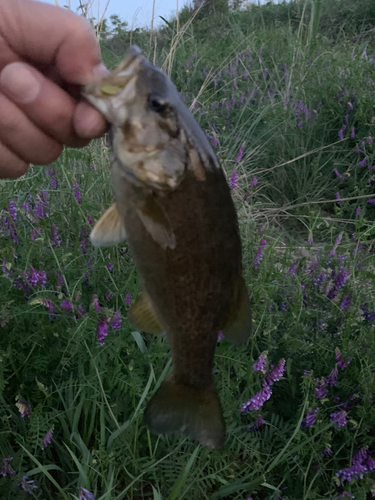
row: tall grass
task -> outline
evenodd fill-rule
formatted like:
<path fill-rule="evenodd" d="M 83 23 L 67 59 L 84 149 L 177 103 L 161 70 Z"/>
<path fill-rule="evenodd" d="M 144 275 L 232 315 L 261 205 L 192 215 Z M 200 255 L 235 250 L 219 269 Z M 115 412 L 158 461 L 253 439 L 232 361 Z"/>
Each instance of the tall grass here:
<path fill-rule="evenodd" d="M 113 201 L 106 139 L 97 140 L 84 150 L 67 149 L 49 169 L 35 166 L 18 181 L 0 181 L 0 289 L 0 463 L 0 498 L 24 499 L 27 491 L 40 499 L 94 498 L 99 499 L 303 499 L 370 498 L 374 489 L 374 339 L 375 309 L 373 240 L 375 211 L 373 183 L 374 47 L 364 33 L 346 34 L 350 22 L 344 20 L 341 41 L 334 33 L 321 36 L 325 13 L 334 11 L 330 4 L 317 1 L 268 6 L 206 18 L 197 15 L 188 25 L 181 10 L 178 44 L 174 21 L 157 33 L 156 50 L 146 31 L 132 34 L 160 66 L 166 60 L 173 79 L 211 141 L 230 182 L 240 220 L 245 278 L 252 302 L 254 331 L 247 345 L 239 348 L 219 339 L 215 357 L 215 379 L 227 425 L 227 439 L 223 450 L 210 451 L 183 437 L 152 436 L 142 424 L 143 407 L 172 368 L 167 340 L 137 333 L 127 321 L 127 312 L 139 289 L 139 279 L 126 243 L 115 248 L 94 249 L 87 239 L 93 223 Z M 121 57 L 129 32 L 121 32 L 102 41 L 103 54 L 112 66 Z M 338 17 L 350 6 L 345 0 L 335 3 Z M 289 13 L 297 11 L 301 14 L 295 24 Z"/>

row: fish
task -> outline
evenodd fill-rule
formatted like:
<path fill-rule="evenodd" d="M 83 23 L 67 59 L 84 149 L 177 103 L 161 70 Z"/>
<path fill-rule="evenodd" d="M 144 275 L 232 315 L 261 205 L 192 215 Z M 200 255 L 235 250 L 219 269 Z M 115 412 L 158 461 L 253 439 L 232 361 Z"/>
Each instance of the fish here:
<path fill-rule="evenodd" d="M 129 311 L 128 319 L 139 331 L 157 335 L 166 334 L 172 355 L 172 370 L 148 403 L 144 412 L 144 422 L 151 433 L 165 435 L 182 433 L 204 446 L 214 449 L 222 448 L 225 441 L 225 425 L 213 378 L 214 355 L 219 331 L 236 346 L 247 342 L 251 331 L 251 307 L 243 274 L 241 241 L 237 215 L 225 175 L 204 133 L 184 103 L 171 80 L 161 69 L 149 62 L 137 46 L 131 46 L 119 66 L 107 76 L 86 86 L 82 94 L 109 122 L 111 172 L 115 202 L 94 226 L 90 238 L 93 246 L 111 246 L 126 240 L 141 279 L 141 293 Z"/>

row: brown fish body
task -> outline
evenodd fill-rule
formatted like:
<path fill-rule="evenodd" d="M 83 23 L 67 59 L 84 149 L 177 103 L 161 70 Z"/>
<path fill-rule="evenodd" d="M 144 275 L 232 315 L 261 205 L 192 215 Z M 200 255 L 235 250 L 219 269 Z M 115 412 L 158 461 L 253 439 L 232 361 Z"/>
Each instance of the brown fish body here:
<path fill-rule="evenodd" d="M 212 369 L 218 331 L 223 330 L 234 343 L 246 341 L 251 325 L 250 309 L 242 275 L 241 245 L 236 213 L 225 177 L 204 135 L 184 105 L 176 99 L 167 77 L 152 73 L 156 69 L 145 62 L 132 95 L 142 94 L 146 85 L 163 88 L 165 78 L 168 92 L 172 94 L 173 109 L 176 113 L 163 112 L 153 126 L 162 130 L 154 139 L 151 119 L 144 118 L 141 108 L 112 131 L 112 177 L 117 210 L 126 234 L 126 238 L 144 287 L 143 297 L 134 306 L 129 315 L 132 322 L 141 329 L 155 333 L 165 331 L 172 351 L 173 365 L 172 373 L 151 400 L 145 411 L 145 421 L 151 431 L 158 433 L 186 432 L 204 445 L 214 448 L 222 446 L 225 436 L 224 425 L 218 400 L 213 384 Z M 101 219 L 97 233 L 108 231 Z M 94 234 L 93 240 L 108 239 Z M 123 168 L 126 161 L 134 165 L 129 168 Z M 130 112 L 139 104 L 135 97 L 134 102 Z M 141 147 L 148 141 L 147 151 Z M 149 137 L 143 132 L 149 128 Z"/>

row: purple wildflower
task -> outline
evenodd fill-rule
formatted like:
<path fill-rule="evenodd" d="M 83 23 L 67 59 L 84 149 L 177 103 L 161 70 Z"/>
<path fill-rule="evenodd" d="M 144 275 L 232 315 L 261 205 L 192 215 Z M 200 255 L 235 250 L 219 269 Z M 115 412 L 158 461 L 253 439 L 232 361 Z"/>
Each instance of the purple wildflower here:
<path fill-rule="evenodd" d="M 218 342 L 222 340 L 224 337 L 223 333 L 221 332 L 223 331 L 219 331 L 217 336 L 217 340 Z"/>
<path fill-rule="evenodd" d="M 328 392 L 328 388 L 327 387 L 326 382 L 323 377 L 322 380 L 317 383 L 315 390 L 314 396 L 319 399 L 323 399 L 327 396 Z"/>
<path fill-rule="evenodd" d="M 289 269 L 289 272 L 292 277 L 294 277 L 299 266 L 299 261 L 296 262 L 296 263 L 292 265 Z"/>
<path fill-rule="evenodd" d="M 125 300 L 126 305 L 129 307 L 131 304 L 132 299 L 132 295 L 130 293 L 126 293 Z"/>
<path fill-rule="evenodd" d="M 112 319 L 111 324 L 113 331 L 120 329 L 122 323 L 121 312 L 119 309 L 118 311 L 116 311 Z"/>
<path fill-rule="evenodd" d="M 361 212 L 361 208 L 359 207 L 357 207 L 355 211 L 355 216 L 358 217 L 360 216 Z"/>
<path fill-rule="evenodd" d="M 352 465 L 361 464 L 367 459 L 368 455 L 368 446 L 366 446 L 362 448 L 354 455 L 353 456 L 352 461 Z"/>
<path fill-rule="evenodd" d="M 336 422 L 337 427 L 341 427 L 346 425 L 347 423 L 347 418 L 346 420 L 347 414 L 348 413 L 344 410 L 342 410 L 339 412 L 330 414 L 330 418 L 331 422 Z"/>
<path fill-rule="evenodd" d="M 16 406 L 20 414 L 21 414 L 22 418 L 26 416 L 30 417 L 31 409 L 31 407 L 23 397 L 19 396 L 17 396 L 16 401 L 17 399 Z"/>
<path fill-rule="evenodd" d="M 300 120 L 298 124 L 298 127 L 301 129 L 303 125 L 303 120 Z"/>
<path fill-rule="evenodd" d="M 335 241 L 335 246 L 337 246 L 341 243 L 342 239 L 343 233 L 340 233 L 337 237 Z"/>
<path fill-rule="evenodd" d="M 266 353 L 262 353 L 255 362 L 252 367 L 254 371 L 264 371 L 266 366 L 266 361 L 267 355 Z"/>
<path fill-rule="evenodd" d="M 109 262 L 106 266 L 109 271 L 111 272 L 113 270 L 113 266 L 114 267 L 112 262 Z"/>
<path fill-rule="evenodd" d="M 367 469 L 365 465 L 360 464 L 356 464 L 349 468 L 339 470 L 336 474 L 337 478 L 338 476 L 343 484 L 344 481 L 351 482 L 353 478 L 354 479 L 363 479 L 364 473 L 366 473 Z"/>
<path fill-rule="evenodd" d="M 101 306 L 99 304 L 99 300 L 97 295 L 93 295 L 92 298 L 92 302 L 96 311 L 99 313 L 101 312 Z"/>
<path fill-rule="evenodd" d="M 280 380 L 283 375 L 284 371 L 285 363 L 285 359 L 281 358 L 275 368 L 271 366 L 271 368 L 265 376 L 265 380 L 267 385 L 271 386 L 274 383 Z"/>
<path fill-rule="evenodd" d="M 345 124 L 340 130 L 339 129 L 338 135 L 341 141 L 344 139 L 344 132 L 346 128 Z"/>
<path fill-rule="evenodd" d="M 267 244 L 266 240 L 262 239 L 264 240 L 261 240 L 260 245 L 256 253 L 253 263 L 253 267 L 256 269 L 258 268 L 262 260 L 263 256 L 263 252 L 264 248 Z"/>
<path fill-rule="evenodd" d="M 61 244 L 61 240 L 58 235 L 57 230 L 57 226 L 54 224 L 52 224 L 51 231 L 51 236 L 52 246 L 55 247 L 55 248 L 60 246 Z"/>
<path fill-rule="evenodd" d="M 45 271 L 38 271 L 34 269 L 32 265 L 30 265 L 31 271 L 32 272 L 28 271 L 28 273 L 27 278 L 30 285 L 34 288 L 34 287 L 39 284 L 43 288 L 46 284 L 47 280 L 47 276 Z"/>
<path fill-rule="evenodd" d="M 26 201 L 24 201 L 22 205 L 22 209 L 26 211 L 26 212 L 30 212 L 30 208 L 28 202 Z"/>
<path fill-rule="evenodd" d="M 335 350 L 335 356 L 337 364 L 340 368 L 342 370 L 343 370 L 348 366 L 350 365 L 352 358 L 347 358 L 349 359 L 345 362 L 343 357 L 339 349 L 337 347 Z"/>
<path fill-rule="evenodd" d="M 367 162 L 367 158 L 365 157 L 364 156 L 363 160 L 359 161 L 357 165 L 360 167 L 364 167 L 365 166 Z"/>
<path fill-rule="evenodd" d="M 342 201 L 339 200 L 341 200 L 340 193 L 338 192 L 336 192 L 336 196 L 335 194 L 337 201 L 338 199 L 337 204 L 339 206 L 343 205 L 342 204 Z"/>
<path fill-rule="evenodd" d="M 322 456 L 326 458 L 330 457 L 332 455 L 332 451 L 331 448 L 327 447 L 322 451 Z"/>
<path fill-rule="evenodd" d="M 343 311 L 347 309 L 351 301 L 351 299 L 350 295 L 346 295 L 340 306 L 340 309 Z"/>
<path fill-rule="evenodd" d="M 106 300 L 108 301 L 112 298 L 113 294 L 110 290 L 105 296 Z"/>
<path fill-rule="evenodd" d="M 337 366 L 334 368 L 333 368 L 329 375 L 325 380 L 326 383 L 332 386 L 336 386 L 337 385 L 338 371 Z"/>
<path fill-rule="evenodd" d="M 108 334 L 108 329 L 109 331 L 107 319 L 106 317 L 102 317 L 99 321 L 97 327 L 97 339 L 100 345 L 104 345 L 104 340 L 105 338 Z"/>
<path fill-rule="evenodd" d="M 95 498 L 94 494 L 85 489 L 86 488 L 81 487 L 80 489 L 79 496 L 79 500 L 95 500 Z"/>
<path fill-rule="evenodd" d="M 345 491 L 343 491 L 339 496 L 338 498 L 343 498 L 348 497 L 354 499 L 355 497 L 352 493 Z"/>
<path fill-rule="evenodd" d="M 341 289 L 344 285 L 347 279 L 347 276 L 348 274 L 346 270 L 343 270 L 337 277 L 335 282 L 336 288 L 337 290 Z"/>
<path fill-rule="evenodd" d="M 316 416 L 319 411 L 319 407 L 314 410 L 310 407 L 305 419 L 301 424 L 301 428 L 305 428 L 310 427 L 314 425 L 316 420 Z"/>
<path fill-rule="evenodd" d="M 51 428 L 47 433 L 43 439 L 42 446 L 41 444 L 41 449 L 43 450 L 51 443 L 54 430 L 54 427 L 51 427 Z"/>
<path fill-rule="evenodd" d="M 297 105 L 295 116 L 298 117 L 299 117 L 301 113 L 303 108 L 303 104 L 302 99 L 300 102 L 299 100 L 298 107 Z"/>
<path fill-rule="evenodd" d="M 50 167 L 46 169 L 46 171 L 50 178 L 50 181 L 52 189 L 57 190 L 58 188 L 58 182 L 55 171 L 51 168 Z"/>
<path fill-rule="evenodd" d="M 72 303 L 68 300 L 64 299 L 60 304 L 60 307 L 64 310 L 68 312 L 73 312 L 73 308 L 74 310 Z"/>
<path fill-rule="evenodd" d="M 355 129 L 353 126 L 351 129 L 351 134 L 350 134 L 352 139 L 356 138 L 355 137 Z"/>
<path fill-rule="evenodd" d="M 13 199 L 12 198 L 9 202 L 9 210 L 8 208 L 9 214 L 13 222 L 16 223 L 17 217 L 17 209 L 15 203 Z"/>
<path fill-rule="evenodd" d="M 257 430 L 261 425 L 265 424 L 265 421 L 259 413 L 256 420 L 252 425 L 251 424 L 248 428 L 248 430 Z"/>
<path fill-rule="evenodd" d="M 268 400 L 269 400 L 272 394 L 272 390 L 270 387 L 266 386 L 259 392 L 254 396 L 247 402 L 242 405 L 241 410 L 242 412 L 246 414 L 250 411 L 254 411 L 259 410 L 260 407 Z"/>
<path fill-rule="evenodd" d="M 8 476 L 7 475 L 12 478 L 14 477 L 15 473 L 14 469 L 12 467 L 9 462 L 14 459 L 10 455 L 2 460 L 0 467 L 0 474 L 4 477 Z"/>
<path fill-rule="evenodd" d="M 48 195 L 47 191 L 40 191 L 37 196 L 39 201 L 38 202 L 35 207 L 35 216 L 36 216 L 45 220 L 46 216 L 45 210 L 48 211 L 49 207 L 48 199 Z"/>
<path fill-rule="evenodd" d="M 73 190 L 73 194 L 79 205 L 80 203 L 81 205 L 82 198 L 81 193 L 79 189 L 79 185 L 77 184 L 75 184 L 71 186 Z"/>
<path fill-rule="evenodd" d="M 338 172 L 337 168 L 334 168 L 333 171 L 338 178 L 342 180 L 345 178 Z"/>
<path fill-rule="evenodd" d="M 243 155 L 245 144 L 246 143 L 243 143 L 240 148 L 237 156 L 236 161 L 238 164 L 241 160 Z"/>
<path fill-rule="evenodd" d="M 236 169 L 233 169 L 232 173 L 230 177 L 230 188 L 231 190 L 235 189 L 238 185 L 238 174 Z"/>
<path fill-rule="evenodd" d="M 371 204 L 375 204 L 375 198 L 371 199 L 369 199 L 368 198 L 367 203 Z"/>
<path fill-rule="evenodd" d="M 250 189 L 251 188 L 255 187 L 258 181 L 256 177 L 254 177 L 250 185 Z"/>
<path fill-rule="evenodd" d="M 36 227 L 36 229 L 35 227 L 31 233 L 30 238 L 32 241 L 36 239 L 39 235 L 40 237 L 41 229 L 40 227 Z"/>
<path fill-rule="evenodd" d="M 22 482 L 21 483 L 21 487 L 29 496 L 33 496 L 32 490 L 37 488 L 37 486 L 35 484 L 35 480 L 30 480 L 28 476 L 23 476 Z"/>

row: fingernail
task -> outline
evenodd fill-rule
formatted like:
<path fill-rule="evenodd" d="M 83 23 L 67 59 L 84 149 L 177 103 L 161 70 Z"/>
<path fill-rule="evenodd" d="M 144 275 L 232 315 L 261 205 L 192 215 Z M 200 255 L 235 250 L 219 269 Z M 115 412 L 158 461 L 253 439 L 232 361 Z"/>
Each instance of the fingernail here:
<path fill-rule="evenodd" d="M 100 78 L 106 76 L 107 76 L 111 73 L 110 72 L 103 63 L 100 63 L 100 64 L 94 67 L 93 69 L 93 73 L 95 78 Z"/>
<path fill-rule="evenodd" d="M 17 62 L 7 65 L 0 74 L 0 87 L 2 91 L 16 103 L 29 103 L 35 100 L 41 89 L 41 84 L 30 69 L 24 63 Z"/>

